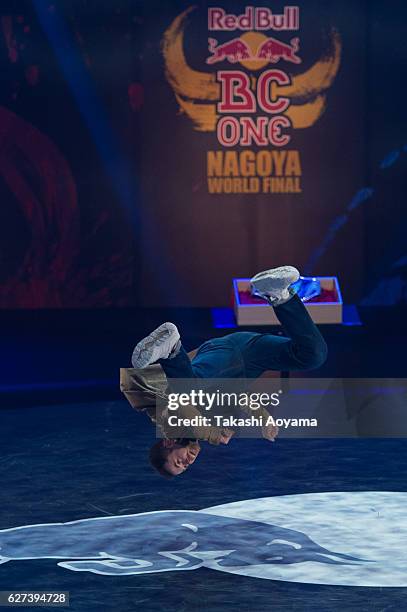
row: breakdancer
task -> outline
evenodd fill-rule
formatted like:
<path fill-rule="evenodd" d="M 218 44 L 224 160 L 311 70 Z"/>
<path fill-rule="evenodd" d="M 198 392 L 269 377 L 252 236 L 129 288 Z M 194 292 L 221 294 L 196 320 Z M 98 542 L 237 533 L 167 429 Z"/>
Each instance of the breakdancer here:
<path fill-rule="evenodd" d="M 138 371 L 158 363 L 167 379 L 184 378 L 257 378 L 267 370 L 305 370 L 317 368 L 323 364 L 327 355 L 326 343 L 292 286 L 299 278 L 299 271 L 290 265 L 260 272 L 251 279 L 251 293 L 264 299 L 274 308 L 277 317 L 283 327 L 286 336 L 279 336 L 267 333 L 238 332 L 210 340 L 201 345 L 191 361 L 182 344 L 179 332 L 174 323 L 164 323 L 136 345 L 132 357 L 132 365 Z M 206 427 L 197 429 L 196 440 L 163 438 L 156 442 L 150 450 L 150 461 L 161 475 L 169 477 L 181 474 L 194 462 L 200 451 L 199 439 L 216 444 L 227 444 L 235 432 L 224 428 Z M 273 441 L 277 432 L 275 427 L 263 428 L 263 437 Z M 131 386 L 126 389 L 122 389 L 131 403 Z M 144 390 L 154 388 L 150 381 L 144 384 Z"/>

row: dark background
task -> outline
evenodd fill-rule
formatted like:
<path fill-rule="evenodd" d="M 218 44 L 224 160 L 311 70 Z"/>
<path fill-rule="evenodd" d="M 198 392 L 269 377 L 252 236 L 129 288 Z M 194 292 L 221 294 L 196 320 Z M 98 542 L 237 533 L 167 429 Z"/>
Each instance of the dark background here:
<path fill-rule="evenodd" d="M 33 523 L 75 520 L 86 517 L 166 509 L 195 509 L 255 497 L 326 491 L 406 490 L 405 440 L 278 440 L 273 446 L 262 440 L 241 440 L 227 447 L 206 447 L 194 470 L 172 483 L 155 474 L 147 461 L 155 433 L 147 418 L 132 411 L 119 392 L 119 367 L 128 367 L 134 344 L 166 319 L 177 324 L 187 350 L 234 329 L 214 329 L 209 306 L 228 306 L 232 277 L 249 275 L 273 265 L 292 263 L 308 274 L 338 274 L 346 303 L 357 303 L 362 325 L 320 326 L 330 348 L 327 363 L 313 374 L 319 377 L 405 377 L 407 249 L 405 207 L 407 150 L 405 111 L 407 45 L 405 40 L 407 9 L 402 0 L 301 1 L 301 45 L 304 61 L 295 71 L 311 66 L 323 53 L 327 29 L 334 24 L 342 35 L 343 55 L 339 72 L 327 95 L 327 111 L 311 129 L 294 131 L 292 144 L 302 152 L 304 190 L 302 196 L 208 196 L 205 184 L 205 151 L 216 146 L 215 134 L 195 132 L 188 118 L 179 114 L 173 91 L 166 80 L 160 44 L 165 29 L 190 3 L 174 0 L 3 0 L 0 5 L 0 350 L 1 529 Z M 175 610 L 325 610 L 398 611 L 406 608 L 405 589 L 357 588 L 297 584 L 254 579 L 205 570 L 114 579 L 59 569 L 52 559 L 6 563 L 0 567 L 0 589 L 70 589 L 72 611 Z M 185 54 L 194 69 L 204 70 L 206 53 L 206 3 L 198 2 L 185 35 Z M 230 0 L 220 5 L 237 13 L 245 5 Z"/>
<path fill-rule="evenodd" d="M 103 308 L 133 306 L 228 306 L 232 278 L 284 263 L 293 263 L 306 273 L 339 276 L 345 301 L 379 305 L 405 302 L 406 254 L 405 244 L 406 206 L 405 64 L 407 52 L 405 42 L 406 7 L 402 1 L 300 2 L 301 65 L 287 64 L 283 67 L 295 74 L 313 65 L 325 52 L 327 31 L 334 25 L 342 36 L 342 58 L 338 74 L 327 92 L 327 109 L 313 127 L 294 131 L 289 147 L 301 150 L 303 194 L 241 195 L 208 195 L 206 185 L 206 150 L 218 148 L 215 133 L 195 131 L 189 118 L 179 113 L 173 91 L 165 78 L 161 42 L 165 29 L 190 3 L 159 0 L 152 2 L 66 0 L 23 2 L 1 2 L 0 55 L 1 80 L 0 137 L 0 306 L 4 308 Z M 203 71 L 207 54 L 206 3 L 199 2 L 185 31 L 185 55 L 190 66 Z M 227 2 L 224 7 L 237 13 L 244 9 L 245 3 Z M 352 205 L 361 189 L 366 196 Z M 279 2 L 272 6 L 277 11 L 285 5 Z"/>

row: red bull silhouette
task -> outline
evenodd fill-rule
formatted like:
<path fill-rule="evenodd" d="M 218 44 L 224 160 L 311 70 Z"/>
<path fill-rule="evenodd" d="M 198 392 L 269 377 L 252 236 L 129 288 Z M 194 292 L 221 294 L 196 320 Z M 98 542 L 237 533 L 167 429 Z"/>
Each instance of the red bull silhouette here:
<path fill-rule="evenodd" d="M 34 524 L 0 530 L 0 565 L 10 561 L 42 559 L 55 559 L 60 567 L 74 571 L 82 571 L 111 576 L 125 576 L 177 570 L 192 570 L 204 567 L 222 571 L 228 568 L 259 565 L 291 565 L 309 562 L 331 565 L 349 565 L 354 566 L 371 561 L 322 547 L 305 533 L 296 530 L 246 519 L 213 515 L 198 511 L 178 510 L 164 511 L 128 515 L 88 518 L 65 523 Z"/>
<path fill-rule="evenodd" d="M 232 63 L 236 63 L 242 60 L 249 59 L 252 57 L 250 47 L 243 41 L 239 38 L 236 38 L 226 43 L 218 45 L 218 41 L 213 38 L 208 38 L 209 46 L 209 51 L 213 54 L 205 61 L 209 64 L 211 64 L 226 60 Z"/>
<path fill-rule="evenodd" d="M 295 54 L 299 47 L 299 37 L 292 38 L 289 45 L 286 44 L 272 37 L 270 37 L 260 45 L 257 51 L 257 59 L 267 59 L 272 63 L 276 63 L 281 59 L 295 63 L 301 63 L 302 60 Z"/>

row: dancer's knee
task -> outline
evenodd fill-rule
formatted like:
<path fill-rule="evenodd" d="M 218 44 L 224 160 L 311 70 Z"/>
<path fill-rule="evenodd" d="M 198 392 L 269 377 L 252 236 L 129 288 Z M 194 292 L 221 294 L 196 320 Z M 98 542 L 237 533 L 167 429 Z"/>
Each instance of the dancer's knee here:
<path fill-rule="evenodd" d="M 305 370 L 316 369 L 322 366 L 327 359 L 328 349 L 325 341 L 321 336 L 321 338 L 308 344 L 305 346 L 297 347 L 296 356 L 298 363 L 300 369 Z"/>
<path fill-rule="evenodd" d="M 321 339 L 308 349 L 304 357 L 304 367 L 307 369 L 316 369 L 322 366 L 325 362 L 327 358 L 328 354 L 328 348 L 325 341 L 321 336 Z"/>

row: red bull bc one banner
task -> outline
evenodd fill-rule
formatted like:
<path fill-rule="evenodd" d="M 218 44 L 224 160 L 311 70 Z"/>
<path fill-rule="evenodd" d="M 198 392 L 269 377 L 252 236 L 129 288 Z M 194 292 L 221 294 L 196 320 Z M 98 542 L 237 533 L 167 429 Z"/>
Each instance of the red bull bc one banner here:
<path fill-rule="evenodd" d="M 302 193 L 302 164 L 301 153 L 293 144 L 293 135 L 296 130 L 312 129 L 324 111 L 331 87 L 339 70 L 341 59 L 341 36 L 334 27 L 328 33 L 328 48 L 321 59 L 305 71 L 293 74 L 291 68 L 300 66 L 303 62 L 301 43 L 301 8 L 295 4 L 276 11 L 268 7 L 246 6 L 242 14 L 233 13 L 220 6 L 207 8 L 207 73 L 200 73 L 188 69 L 183 48 L 183 33 L 196 7 L 190 7 L 178 15 L 166 31 L 163 44 L 167 78 L 183 111 L 190 119 L 192 128 L 197 131 L 214 133 L 216 146 L 207 151 L 206 162 L 207 190 L 209 194 L 231 193 Z"/>
<path fill-rule="evenodd" d="M 154 258 L 142 255 L 142 300 L 147 306 L 165 303 L 189 306 L 229 306 L 232 277 L 248 277 L 260 270 L 289 262 L 309 274 L 338 276 L 347 301 L 357 298 L 363 275 L 363 217 L 361 209 L 343 216 L 356 192 L 366 185 L 365 169 L 366 13 L 363 2 L 306 0 L 293 4 L 282 2 L 198 2 L 161 0 L 144 6 L 142 72 L 145 100 L 139 112 L 140 134 L 140 165 L 137 171 L 141 184 L 142 229 L 147 243 L 153 245 Z M 151 283 L 165 264 L 167 272 L 159 277 L 168 281 L 168 288 Z"/>

